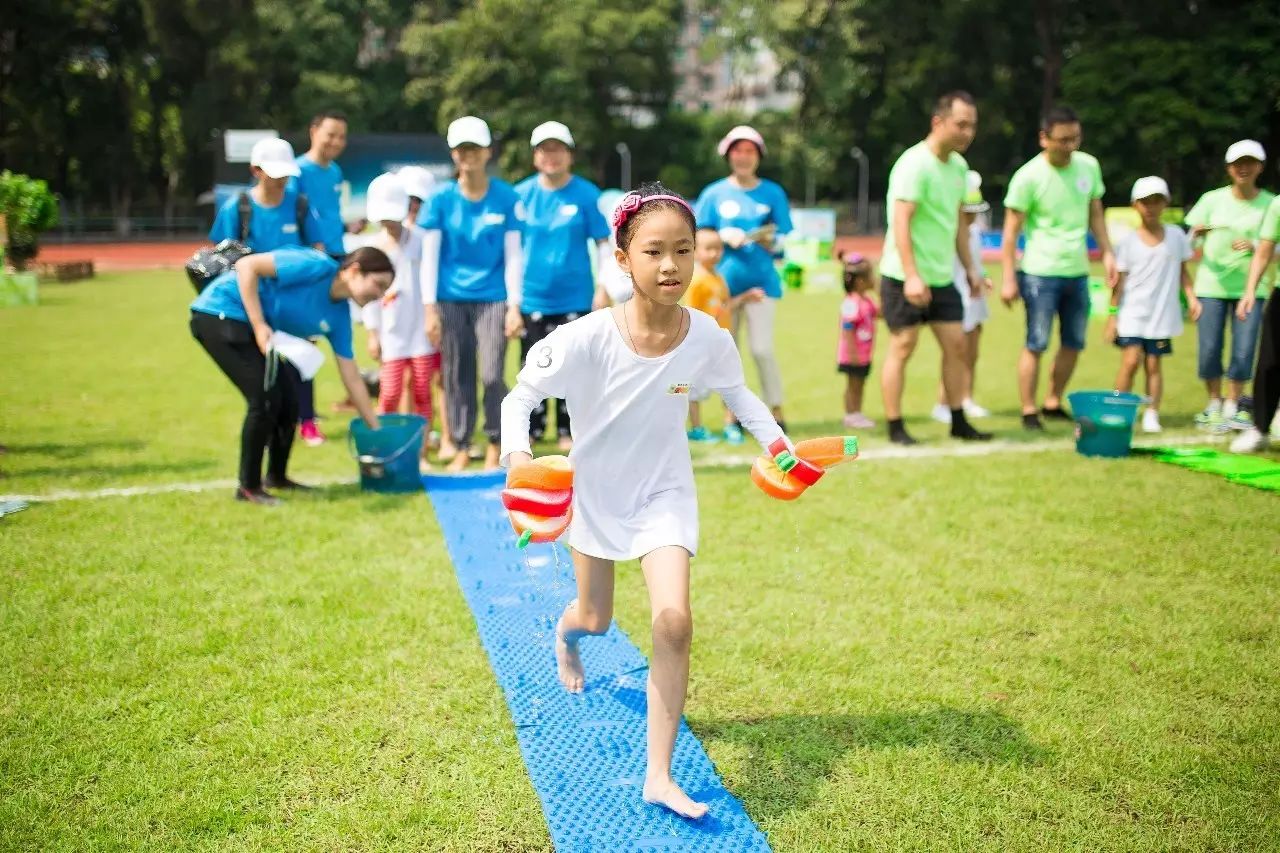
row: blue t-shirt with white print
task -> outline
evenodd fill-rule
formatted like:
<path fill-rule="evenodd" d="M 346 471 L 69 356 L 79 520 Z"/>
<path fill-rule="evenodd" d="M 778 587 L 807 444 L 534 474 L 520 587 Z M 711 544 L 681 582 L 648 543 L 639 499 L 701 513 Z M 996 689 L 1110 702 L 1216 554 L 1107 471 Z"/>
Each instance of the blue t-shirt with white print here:
<path fill-rule="evenodd" d="M 561 314 L 589 311 L 594 291 L 591 260 L 592 241 L 610 237 L 610 228 L 598 206 L 600 191 L 594 184 L 578 176 L 571 176 L 567 184 L 552 191 L 542 186 L 536 174 L 516 184 L 515 190 L 523 205 L 523 245 L 525 267 L 521 309 L 523 313 Z"/>
<path fill-rule="evenodd" d="M 715 228 L 736 227 L 749 233 L 767 224 L 775 224 L 778 236 L 792 232 L 789 204 L 785 191 L 775 182 L 763 178 L 752 190 L 742 190 L 725 178 L 708 185 L 699 196 L 694 207 L 698 226 Z M 725 246 L 724 255 L 717 269 L 728 285 L 731 295 L 735 296 L 755 287 L 763 288 L 770 298 L 781 298 L 781 282 L 771 252 L 758 244 L 750 243 L 736 249 Z"/>
<path fill-rule="evenodd" d="M 316 249 L 300 247 L 289 247 L 270 252 L 276 267 L 276 276 L 259 278 L 259 295 L 265 320 L 271 328 L 302 338 L 326 337 L 336 356 L 349 359 L 353 357 L 351 315 L 347 299 L 332 301 L 330 290 L 339 267 L 338 262 Z M 190 310 L 248 323 L 248 318 L 241 298 L 235 269 L 217 276 L 193 301 Z"/>
<path fill-rule="evenodd" d="M 269 252 L 282 247 L 307 245 L 318 240 L 319 220 L 316 216 L 314 207 L 310 207 L 303 224 L 306 233 L 299 233 L 297 210 L 297 193 L 286 187 L 281 203 L 274 207 L 263 207 L 248 193 L 251 209 L 247 246 L 255 253 Z M 218 212 L 209 233 L 209 239 L 216 244 L 226 239 L 240 240 L 239 192 L 227 200 Z"/>
<path fill-rule="evenodd" d="M 506 300 L 504 241 L 508 232 L 521 232 L 519 200 L 512 186 L 497 178 L 490 178 L 488 190 L 482 199 L 473 202 L 464 196 L 456 181 L 445 184 L 424 204 L 419 223 L 424 229 L 441 231 L 437 302 L 500 302 Z"/>
<path fill-rule="evenodd" d="M 288 186 L 295 191 L 300 188 L 307 198 L 311 209 L 315 214 L 318 226 L 312 239 L 306 244 L 322 243 L 326 252 L 331 255 L 340 256 L 345 254 L 343 240 L 345 229 L 341 214 L 341 186 L 344 180 L 342 171 L 335 161 L 326 166 L 321 166 L 304 154 L 295 158 L 300 170 L 300 176 L 290 179 Z"/>

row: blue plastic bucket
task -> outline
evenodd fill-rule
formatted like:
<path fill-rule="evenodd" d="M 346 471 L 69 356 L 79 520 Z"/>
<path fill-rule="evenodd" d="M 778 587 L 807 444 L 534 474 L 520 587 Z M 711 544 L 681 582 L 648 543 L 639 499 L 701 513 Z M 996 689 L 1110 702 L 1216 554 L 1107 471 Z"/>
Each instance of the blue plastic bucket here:
<path fill-rule="evenodd" d="M 419 415 L 380 414 L 381 428 L 376 431 L 370 430 L 362 419 L 357 418 L 351 422 L 348 441 L 351 455 L 359 464 L 361 486 L 364 490 L 378 492 L 405 492 L 418 491 L 423 488 L 419 470 L 419 459 L 427 421 Z"/>
<path fill-rule="evenodd" d="M 1067 395 L 1076 425 L 1076 449 L 1081 455 L 1117 458 L 1129 456 L 1134 423 L 1138 408 L 1143 398 L 1135 394 L 1109 391 L 1078 391 Z"/>

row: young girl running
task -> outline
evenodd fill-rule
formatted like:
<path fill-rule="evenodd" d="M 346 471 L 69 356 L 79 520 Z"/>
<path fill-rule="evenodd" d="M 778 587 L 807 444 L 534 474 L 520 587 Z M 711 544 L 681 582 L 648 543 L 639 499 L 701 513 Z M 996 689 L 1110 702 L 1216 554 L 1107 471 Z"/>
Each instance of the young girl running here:
<path fill-rule="evenodd" d="M 698 509 L 689 448 L 684 429 L 690 388 L 696 385 L 716 392 L 763 446 L 784 435 L 765 405 L 746 388 L 735 340 L 708 315 L 678 305 L 690 283 L 694 268 L 695 220 L 689 204 L 659 184 L 649 184 L 625 197 L 614 216 L 619 266 L 633 278 L 633 299 L 560 326 L 530 351 L 515 387 L 502 404 L 501 462 L 509 466 L 530 460 L 529 425 L 531 412 L 545 397 L 565 398 L 571 415 L 575 488 L 569 544 L 573 550 L 578 596 L 566 608 L 557 625 L 556 653 L 559 678 L 569 692 L 582 692 L 586 680 L 577 645 L 584 636 L 605 634 L 612 618 L 615 561 L 639 558 L 650 596 L 653 652 L 648 682 L 648 763 L 642 798 L 694 819 L 706 814 L 707 806 L 688 797 L 671 776 L 671 758 L 687 691 L 692 625 L 689 590 L 690 560 L 698 546 Z"/>

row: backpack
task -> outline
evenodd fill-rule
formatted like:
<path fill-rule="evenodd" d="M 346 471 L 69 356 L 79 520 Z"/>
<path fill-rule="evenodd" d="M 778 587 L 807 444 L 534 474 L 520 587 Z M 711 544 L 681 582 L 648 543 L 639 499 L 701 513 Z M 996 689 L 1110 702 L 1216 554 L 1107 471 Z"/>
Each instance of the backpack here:
<path fill-rule="evenodd" d="M 197 293 L 201 293 L 213 279 L 231 269 L 239 259 L 253 253 L 248 244 L 252 215 L 252 205 L 248 192 L 240 192 L 237 203 L 239 240 L 227 239 L 213 246 L 207 246 L 197 250 L 185 266 L 186 273 Z M 298 192 L 296 200 L 296 216 L 299 238 L 301 241 L 309 209 L 309 202 L 305 194 Z"/>

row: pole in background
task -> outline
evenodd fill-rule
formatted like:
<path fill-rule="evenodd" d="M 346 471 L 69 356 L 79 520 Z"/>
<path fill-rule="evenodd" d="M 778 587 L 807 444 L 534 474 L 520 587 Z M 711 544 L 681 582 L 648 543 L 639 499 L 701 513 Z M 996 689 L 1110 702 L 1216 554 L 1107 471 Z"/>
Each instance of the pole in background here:
<path fill-rule="evenodd" d="M 625 142 L 620 142 L 614 147 L 621 159 L 621 189 L 628 192 L 631 188 L 632 157 L 629 147 Z"/>
<path fill-rule="evenodd" d="M 859 233 L 870 233 L 869 222 L 869 159 L 860 147 L 855 146 L 850 149 L 850 154 L 857 160 L 859 169 L 858 176 L 857 221 L 857 229 Z"/>

